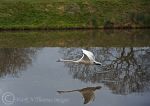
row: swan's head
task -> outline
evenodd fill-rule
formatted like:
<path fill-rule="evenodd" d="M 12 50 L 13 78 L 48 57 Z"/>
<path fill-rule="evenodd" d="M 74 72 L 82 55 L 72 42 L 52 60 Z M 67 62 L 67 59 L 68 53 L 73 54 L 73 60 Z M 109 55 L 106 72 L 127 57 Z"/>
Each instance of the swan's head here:
<path fill-rule="evenodd" d="M 63 62 L 64 60 L 60 58 L 61 59 L 59 59 L 55 62 Z"/>
<path fill-rule="evenodd" d="M 98 86 L 94 88 L 98 89 L 101 89 L 103 87 L 100 86 Z"/>
<path fill-rule="evenodd" d="M 102 63 L 95 61 L 94 60 L 94 64 L 97 65 L 102 65 Z"/>

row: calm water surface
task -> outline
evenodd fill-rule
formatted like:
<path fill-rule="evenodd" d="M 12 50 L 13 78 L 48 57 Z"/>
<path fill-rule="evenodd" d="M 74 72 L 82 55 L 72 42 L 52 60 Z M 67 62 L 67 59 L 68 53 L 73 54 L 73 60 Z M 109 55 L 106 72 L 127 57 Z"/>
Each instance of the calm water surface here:
<path fill-rule="evenodd" d="M 69 42 L 68 36 L 74 32 L 63 32 L 45 32 L 42 39 L 36 36 L 33 36 L 34 38 L 27 39 L 24 35 L 28 33 L 32 35 L 31 32 L 1 32 L 0 37 L 1 44 L 0 53 L 0 106 L 45 106 L 81 106 L 85 105 L 92 106 L 99 106 L 97 105 L 106 106 L 150 106 L 150 51 L 149 42 L 150 40 L 149 33 L 142 33 L 143 35 L 134 35 L 128 31 L 129 35 L 123 33 L 127 32 L 121 32 L 117 33 L 111 32 L 98 32 L 94 35 L 89 35 L 88 37 L 88 32 L 84 32 L 78 31 L 75 33 L 82 34 L 80 41 L 78 36 L 71 37 Z M 81 49 L 85 49 L 90 51 L 94 53 L 96 60 L 101 62 L 104 66 L 92 65 L 78 64 L 58 62 L 56 61 L 61 58 L 66 59 L 79 59 L 82 55 Z M 15 38 L 19 41 L 22 48 L 20 48 L 15 44 L 11 46 L 11 44 Z M 51 36 L 56 33 L 57 37 L 51 42 Z M 46 33 L 52 35 L 49 37 L 45 37 Z M 12 34 L 13 38 L 5 39 Z M 36 39 L 36 41 L 31 42 L 30 39 Z M 124 34 L 123 36 L 122 38 L 118 34 Z M 78 40 L 76 45 L 74 38 L 75 39 Z M 105 37 L 101 37 L 103 36 L 98 34 L 104 34 Z M 7 39 L 11 39 L 9 44 Z M 110 40 L 119 39 L 112 42 Z M 45 41 L 49 41 L 49 43 L 45 43 Z M 30 45 L 25 43 L 30 42 Z M 41 34 L 42 37 L 42 32 L 38 32 Z M 70 45 L 67 43 L 72 42 Z M 103 38 L 102 42 L 100 38 Z M 89 41 L 89 45 L 87 45 Z"/>

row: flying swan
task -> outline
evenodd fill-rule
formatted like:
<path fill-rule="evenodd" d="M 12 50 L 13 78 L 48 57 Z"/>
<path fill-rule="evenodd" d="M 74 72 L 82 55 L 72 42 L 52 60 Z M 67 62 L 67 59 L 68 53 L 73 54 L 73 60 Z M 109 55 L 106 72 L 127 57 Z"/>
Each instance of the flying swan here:
<path fill-rule="evenodd" d="M 83 54 L 81 58 L 78 60 L 69 60 L 59 59 L 58 62 L 67 62 L 78 63 L 89 64 L 102 65 L 101 63 L 95 60 L 95 57 L 92 52 L 82 49 Z"/>

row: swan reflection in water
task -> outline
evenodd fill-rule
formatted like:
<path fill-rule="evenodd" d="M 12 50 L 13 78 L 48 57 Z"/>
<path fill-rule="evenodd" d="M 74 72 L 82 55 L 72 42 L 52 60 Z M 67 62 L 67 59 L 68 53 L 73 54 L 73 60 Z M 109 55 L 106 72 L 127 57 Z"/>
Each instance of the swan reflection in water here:
<path fill-rule="evenodd" d="M 60 94 L 65 93 L 76 92 L 80 92 L 83 97 L 84 101 L 84 104 L 86 104 L 90 102 L 90 101 L 94 101 L 95 100 L 95 96 L 94 92 L 97 90 L 101 89 L 101 86 L 97 86 L 95 87 L 88 87 L 80 89 L 73 90 L 63 91 L 56 91 Z"/>

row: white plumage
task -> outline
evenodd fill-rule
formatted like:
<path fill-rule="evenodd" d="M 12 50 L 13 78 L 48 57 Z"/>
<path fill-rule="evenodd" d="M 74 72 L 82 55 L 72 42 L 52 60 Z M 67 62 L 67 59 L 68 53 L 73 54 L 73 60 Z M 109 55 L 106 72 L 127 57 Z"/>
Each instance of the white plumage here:
<path fill-rule="evenodd" d="M 92 52 L 82 49 L 83 54 L 81 58 L 78 60 L 68 60 L 60 59 L 59 62 L 70 62 L 79 63 L 90 64 L 103 65 L 101 63 L 96 61 L 95 58 L 94 54 Z"/>

